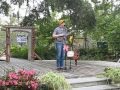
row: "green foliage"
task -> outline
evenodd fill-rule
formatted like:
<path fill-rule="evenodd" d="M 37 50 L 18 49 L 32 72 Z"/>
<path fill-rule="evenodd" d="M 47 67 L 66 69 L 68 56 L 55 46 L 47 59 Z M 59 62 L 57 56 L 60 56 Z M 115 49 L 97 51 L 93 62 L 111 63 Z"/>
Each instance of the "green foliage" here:
<path fill-rule="evenodd" d="M 55 59 L 55 50 L 53 46 L 51 47 L 47 46 L 43 46 L 42 44 L 38 46 L 37 46 L 35 50 L 36 53 L 43 59 L 48 60 Z M 43 42 L 42 41 L 42 43 L 43 43 Z"/>
<path fill-rule="evenodd" d="M 97 42 L 97 47 L 99 51 L 98 52 L 105 55 L 108 53 L 108 43 L 106 42 Z"/>
<path fill-rule="evenodd" d="M 35 18 L 35 15 L 31 14 L 28 15 L 30 16 L 25 16 L 23 20 L 20 24 L 22 25 L 20 26 L 34 26 L 36 16 Z"/>
<path fill-rule="evenodd" d="M 109 24 L 111 22 L 112 22 L 111 14 L 109 13 L 108 15 L 108 10 L 110 10 L 110 6 L 109 8 L 107 8 L 107 12 L 105 8 L 108 6 L 105 6 L 105 4 L 111 4 L 105 0 L 105 2 L 101 3 L 97 4 L 99 3 L 95 3 L 95 9 L 96 19 L 97 23 L 96 21 L 96 27 L 94 28 L 95 30 L 96 31 L 92 32 L 92 36 L 98 41 L 101 41 L 101 36 L 105 37 L 104 38 L 105 41 L 106 39 L 106 35 L 108 34 L 106 34 L 108 30 Z"/>
<path fill-rule="evenodd" d="M 15 46 L 11 47 L 11 56 L 17 58 L 22 58 L 27 59 L 28 57 L 28 50 L 26 46 L 21 46 L 23 47 L 18 46 Z"/>
<path fill-rule="evenodd" d="M 90 3 L 86 0 L 73 0 L 75 1 L 71 0 L 45 0 L 45 2 L 46 2 L 48 6 L 50 6 L 53 11 L 62 12 L 66 10 L 67 10 L 68 13 L 67 14 L 70 18 L 72 25 L 73 28 L 77 30 L 81 29 L 85 30 L 86 28 L 89 29 L 94 27 L 96 22 L 94 12 L 92 8 Z"/>
<path fill-rule="evenodd" d="M 97 29 L 92 35 L 94 38 L 95 39 L 98 41 L 107 41 L 108 43 L 109 49 L 112 49 L 113 51 L 120 50 L 120 46 L 119 48 L 120 44 L 120 34 L 119 36 L 120 32 L 119 30 L 120 26 L 119 24 L 120 20 L 119 18 L 120 16 L 116 16 L 115 19 L 112 15 L 110 16 L 104 16 L 103 18 L 103 16 L 98 19 L 99 20 L 100 20 L 98 23 L 97 27 L 95 28 Z"/>
<path fill-rule="evenodd" d="M 5 32 L 1 31 L 0 32 L 0 52 L 1 54 L 4 50 L 5 46 L 5 38 L 6 40 L 5 36 Z"/>
<path fill-rule="evenodd" d="M 111 68 L 107 67 L 109 68 L 105 68 L 103 75 L 104 76 L 112 80 L 112 83 L 119 83 L 120 85 L 120 68 Z"/>
<path fill-rule="evenodd" d="M 119 31 L 120 26 L 119 21 L 120 23 L 120 16 L 118 11 L 119 7 L 119 3 L 117 7 L 117 5 L 114 4 L 116 3 L 111 1 L 105 0 L 101 0 L 101 3 L 94 0 L 92 0 L 95 4 L 95 10 L 97 23 L 95 29 L 94 27 L 94 32 L 90 32 L 92 37 L 93 37 L 93 39 L 100 42 L 102 41 L 102 42 L 104 41 L 108 43 L 108 50 L 111 50 L 118 53 L 120 52 L 120 37 L 119 33 L 120 35 L 120 29 Z M 115 5 L 115 7 L 113 6 Z M 114 8 L 116 9 L 113 9 Z"/>
<path fill-rule="evenodd" d="M 5 1 L 0 0 L 0 4 L 1 2 L 0 7 L 0 13 L 7 15 L 8 15 L 9 11 L 10 5 Z"/>
<path fill-rule="evenodd" d="M 42 84 L 46 85 L 46 88 L 48 89 L 42 89 L 45 90 L 71 90 L 71 87 L 69 83 L 68 85 L 68 83 L 63 76 L 60 75 L 56 73 L 50 72 L 49 72 L 46 74 L 39 78 L 42 78 L 40 79 Z"/>
<path fill-rule="evenodd" d="M 119 21 L 120 23 L 120 15 L 118 19 L 116 16 L 115 20 L 112 20 L 114 21 L 110 23 L 110 27 L 109 30 L 112 31 L 108 33 L 108 37 L 107 37 L 110 44 L 110 46 L 113 50 L 118 51 L 120 51 L 120 46 L 119 48 L 120 44 L 120 29 L 119 31 L 120 26 Z"/>
<path fill-rule="evenodd" d="M 90 49 L 79 49 L 80 55 L 80 59 L 83 60 L 104 60 L 108 59 L 107 54 L 108 56 L 108 51 L 107 51 L 100 49 L 96 48 L 92 48 Z"/>
<path fill-rule="evenodd" d="M 49 18 L 44 18 L 39 20 L 38 22 L 37 20 L 35 24 L 37 28 L 37 36 L 40 37 L 47 38 L 51 41 L 50 39 L 52 39 L 47 37 L 51 37 L 52 33 L 55 28 L 56 26 L 57 28 L 58 23 L 57 25 L 57 21 L 52 18 L 51 18 L 47 17 Z M 41 35 L 42 35 L 42 36 L 41 37 Z"/>
<path fill-rule="evenodd" d="M 53 44 L 54 41 L 52 37 L 53 30 L 57 27 L 57 22 L 53 20 L 55 19 L 50 18 L 46 18 L 42 19 L 36 22 L 36 27 L 37 29 L 36 38 L 37 36 L 36 41 L 36 51 L 38 55 L 41 55 L 39 56 L 43 59 L 53 59 L 55 56 L 55 50 Z"/>

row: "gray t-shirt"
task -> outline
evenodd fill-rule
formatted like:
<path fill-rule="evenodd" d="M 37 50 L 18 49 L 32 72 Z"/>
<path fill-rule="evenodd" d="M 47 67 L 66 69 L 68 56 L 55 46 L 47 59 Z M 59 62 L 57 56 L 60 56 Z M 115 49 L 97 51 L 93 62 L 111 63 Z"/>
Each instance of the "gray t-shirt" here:
<path fill-rule="evenodd" d="M 63 34 L 64 36 L 59 37 L 55 39 L 55 43 L 65 43 L 66 41 L 67 32 L 67 28 L 65 27 L 59 27 L 55 28 L 54 32 L 52 33 L 56 35 Z"/>

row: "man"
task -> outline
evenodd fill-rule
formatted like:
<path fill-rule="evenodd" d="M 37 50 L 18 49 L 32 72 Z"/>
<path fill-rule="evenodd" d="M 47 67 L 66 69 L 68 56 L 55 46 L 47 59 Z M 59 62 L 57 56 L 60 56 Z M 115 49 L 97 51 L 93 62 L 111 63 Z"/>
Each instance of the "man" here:
<path fill-rule="evenodd" d="M 57 70 L 60 70 L 64 68 L 64 61 L 65 53 L 64 49 L 63 49 L 66 41 L 67 33 L 67 29 L 66 29 L 64 20 L 59 20 L 59 26 L 56 28 L 55 29 L 53 33 L 52 37 L 55 38 L 55 47 L 57 52 L 56 59 L 57 59 L 56 64 L 57 64 L 56 67 L 57 65 Z"/>

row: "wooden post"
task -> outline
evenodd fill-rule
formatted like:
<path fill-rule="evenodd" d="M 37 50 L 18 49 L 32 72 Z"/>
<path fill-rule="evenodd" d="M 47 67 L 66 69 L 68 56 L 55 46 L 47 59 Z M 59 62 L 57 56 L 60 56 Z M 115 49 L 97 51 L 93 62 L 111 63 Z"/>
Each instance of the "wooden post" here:
<path fill-rule="evenodd" d="M 6 62 L 10 62 L 10 28 L 6 28 Z"/>
<path fill-rule="evenodd" d="M 35 51 L 34 53 L 35 47 L 35 28 L 33 28 L 32 31 L 32 36 L 31 37 L 32 41 L 30 42 L 32 42 L 31 49 L 31 57 L 33 61 L 35 57 Z"/>
<path fill-rule="evenodd" d="M 31 37 L 32 37 L 31 33 L 32 32 L 28 33 L 28 60 L 31 61 L 33 59 L 31 58 L 32 52 L 32 47 L 31 49 L 32 45 L 32 44 L 31 40 L 32 42 Z"/>
<path fill-rule="evenodd" d="M 34 50 L 35 48 L 35 30 L 34 27 L 31 31 L 31 33 L 28 33 L 28 60 L 29 60 L 33 61 L 35 56 Z"/>

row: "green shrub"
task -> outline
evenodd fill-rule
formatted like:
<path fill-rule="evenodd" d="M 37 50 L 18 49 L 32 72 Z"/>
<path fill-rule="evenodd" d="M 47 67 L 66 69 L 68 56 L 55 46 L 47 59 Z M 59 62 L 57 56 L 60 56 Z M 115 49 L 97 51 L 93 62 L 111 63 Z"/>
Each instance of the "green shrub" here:
<path fill-rule="evenodd" d="M 70 84 L 68 84 L 64 77 L 56 73 L 50 72 L 49 72 L 41 77 L 40 76 L 40 81 L 45 87 L 41 90 L 71 90 L 71 88 Z"/>
<path fill-rule="evenodd" d="M 37 46 L 35 50 L 36 53 L 43 59 L 48 60 L 55 59 L 55 51 L 54 47 L 50 47 L 44 46 L 40 45 L 42 46 Z"/>
<path fill-rule="evenodd" d="M 12 46 L 11 49 L 11 56 L 17 58 L 22 58 L 27 59 L 28 57 L 28 50 L 26 46 L 21 46 L 23 47 L 17 46 Z"/>
<path fill-rule="evenodd" d="M 80 55 L 80 59 L 83 60 L 106 60 L 108 58 L 106 57 L 108 53 L 104 52 L 100 52 L 100 50 L 96 48 L 93 48 L 89 49 L 79 49 Z M 104 50 L 103 49 L 103 51 L 104 51 Z"/>
<path fill-rule="evenodd" d="M 120 83 L 120 68 L 105 68 L 103 75 L 104 76 L 112 80 L 112 83 L 116 83 L 114 84 L 119 83 Z"/>

